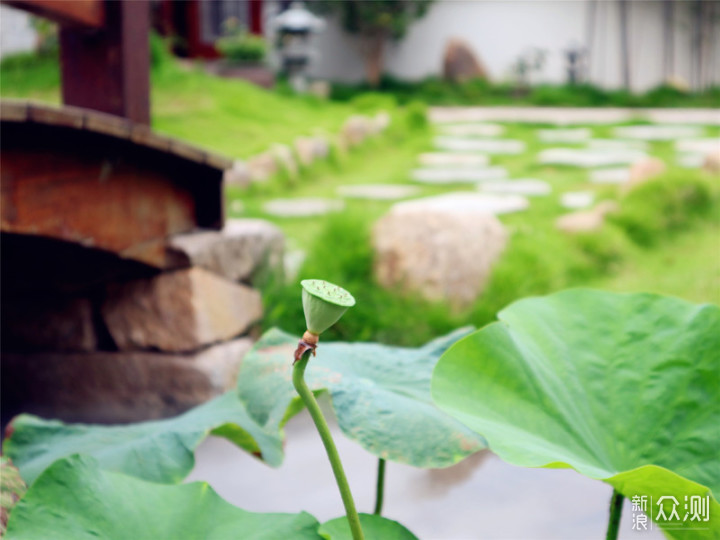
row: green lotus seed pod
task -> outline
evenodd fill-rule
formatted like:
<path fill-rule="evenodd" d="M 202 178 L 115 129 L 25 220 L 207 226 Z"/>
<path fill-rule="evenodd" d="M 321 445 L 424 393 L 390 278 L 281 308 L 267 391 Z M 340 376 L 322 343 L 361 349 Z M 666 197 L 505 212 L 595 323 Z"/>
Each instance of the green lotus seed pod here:
<path fill-rule="evenodd" d="M 348 308 L 355 305 L 355 300 L 349 292 L 338 286 L 323 280 L 303 280 L 301 284 L 303 288 L 302 299 L 307 328 L 311 333 L 319 335 L 338 321 Z"/>

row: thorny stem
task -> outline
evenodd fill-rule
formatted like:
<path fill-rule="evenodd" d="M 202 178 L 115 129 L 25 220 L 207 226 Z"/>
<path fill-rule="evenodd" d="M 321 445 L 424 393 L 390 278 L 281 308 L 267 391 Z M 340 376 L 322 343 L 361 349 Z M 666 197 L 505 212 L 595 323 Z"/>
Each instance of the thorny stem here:
<path fill-rule="evenodd" d="M 331 435 L 330 430 L 316 399 L 304 380 L 304 373 L 311 354 L 305 354 L 294 364 L 293 373 L 293 384 L 308 410 L 315 424 L 326 450 L 342 499 L 352 534 L 354 540 L 365 540 L 359 518 L 348 482 L 344 472 L 338 452 Z"/>
<path fill-rule="evenodd" d="M 616 490 L 614 488 L 610 504 L 610 512 L 606 537 L 606 540 L 615 540 L 617 539 L 623 503 L 624 496 Z"/>
<path fill-rule="evenodd" d="M 376 494 L 376 501 L 374 511 L 374 515 L 381 515 L 382 511 L 384 493 L 384 489 L 385 471 L 386 463 L 385 459 L 380 458 L 378 461 L 377 477 Z"/>

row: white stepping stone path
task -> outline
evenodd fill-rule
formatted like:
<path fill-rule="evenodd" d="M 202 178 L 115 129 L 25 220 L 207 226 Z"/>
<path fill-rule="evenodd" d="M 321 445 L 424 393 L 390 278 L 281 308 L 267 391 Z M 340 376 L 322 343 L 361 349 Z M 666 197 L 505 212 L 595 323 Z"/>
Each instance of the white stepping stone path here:
<path fill-rule="evenodd" d="M 523 195 L 528 196 L 542 196 L 550 194 L 552 190 L 551 186 L 546 182 L 538 179 L 513 179 L 513 180 L 490 182 L 485 182 L 479 185 L 478 189 L 484 192 L 495 193 Z"/>
<path fill-rule="evenodd" d="M 489 139 L 467 138 L 448 136 L 437 136 L 435 139 L 435 147 L 441 150 L 463 152 L 482 152 L 490 154 L 519 154 L 525 151 L 526 146 L 523 141 L 511 139 Z"/>
<path fill-rule="evenodd" d="M 394 200 L 406 198 L 417 195 L 420 191 L 419 187 L 394 184 L 359 184 L 353 185 L 338 186 L 337 190 L 337 194 L 343 197 L 376 200 Z"/>
<path fill-rule="evenodd" d="M 700 168 L 704 165 L 705 159 L 705 155 L 698 153 L 690 153 L 686 154 L 679 154 L 677 157 L 677 163 L 680 167 L 688 169 L 696 169 Z"/>
<path fill-rule="evenodd" d="M 586 128 L 572 128 L 570 129 L 547 129 L 539 130 L 536 132 L 540 141 L 547 143 L 581 143 L 590 139 L 592 135 L 591 130 Z"/>
<path fill-rule="evenodd" d="M 667 125 L 644 125 L 642 126 L 633 126 L 619 127 L 615 128 L 613 132 L 615 136 L 622 138 L 647 140 L 654 141 L 671 140 L 701 136 L 704 132 L 704 128 L 697 126 Z"/>
<path fill-rule="evenodd" d="M 631 164 L 648 156 L 644 151 L 628 149 L 626 150 L 599 150 L 583 149 L 561 148 L 553 148 L 539 152 L 539 162 L 543 164 L 576 166 L 590 168 L 616 165 Z"/>
<path fill-rule="evenodd" d="M 411 177 L 413 181 L 429 184 L 473 183 L 507 178 L 508 172 L 504 167 L 472 168 L 463 167 L 465 168 L 430 168 L 416 169 L 411 172 Z"/>
<path fill-rule="evenodd" d="M 707 155 L 708 153 L 720 152 L 720 138 L 703 138 L 697 139 L 680 140 L 675 143 L 675 148 L 677 152 Z"/>
<path fill-rule="evenodd" d="M 581 209 L 589 207 L 594 203 L 595 195 L 592 191 L 579 191 L 577 192 L 567 192 L 561 195 L 560 203 L 564 208 L 571 209 Z"/>
<path fill-rule="evenodd" d="M 484 123 L 480 124 L 476 123 L 466 123 L 464 124 L 448 124 L 439 126 L 439 130 L 442 134 L 455 136 L 496 137 L 502 135 L 506 129 L 503 126 L 495 124 L 488 124 Z"/>
<path fill-rule="evenodd" d="M 589 180 L 594 183 L 611 184 L 620 184 L 628 182 L 630 179 L 631 173 L 629 168 L 606 168 L 602 169 L 591 170 Z"/>
<path fill-rule="evenodd" d="M 471 153 L 449 152 L 433 152 L 428 153 L 423 153 L 418 156 L 418 161 L 421 166 L 426 167 L 486 167 L 489 163 L 489 157 L 483 154 Z"/>
<path fill-rule="evenodd" d="M 417 199 L 396 203 L 394 210 L 399 212 L 406 211 L 429 210 L 449 211 L 455 213 L 482 213 L 495 215 L 523 211 L 529 207 L 528 199 L 519 195 L 502 195 L 471 192 L 453 192 L 442 195 Z"/>
<path fill-rule="evenodd" d="M 641 140 L 606 139 L 597 138 L 587 140 L 587 148 L 594 150 L 625 150 L 629 149 L 647 151 L 649 147 L 648 142 Z"/>
<path fill-rule="evenodd" d="M 332 212 L 342 210 L 345 206 L 344 201 L 338 200 L 319 198 L 297 198 L 293 199 L 274 199 L 264 204 L 263 208 L 266 213 L 278 217 L 308 217 L 322 215 Z"/>

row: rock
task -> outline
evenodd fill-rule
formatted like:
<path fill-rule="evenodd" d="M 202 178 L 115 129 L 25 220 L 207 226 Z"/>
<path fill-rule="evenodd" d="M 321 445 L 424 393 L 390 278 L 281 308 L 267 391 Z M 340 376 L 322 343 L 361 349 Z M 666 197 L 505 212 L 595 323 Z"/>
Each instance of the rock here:
<path fill-rule="evenodd" d="M 264 204 L 263 209 L 268 214 L 279 217 L 307 217 L 323 215 L 344 209 L 344 202 L 340 200 L 317 198 L 297 198 L 293 199 L 274 199 Z"/>
<path fill-rule="evenodd" d="M 536 179 L 514 179 L 510 180 L 493 182 L 484 182 L 477 187 L 482 191 L 492 193 L 513 194 L 529 196 L 542 196 L 550 194 L 552 190 L 551 186 L 546 182 Z"/>
<path fill-rule="evenodd" d="M 707 138 L 705 139 L 693 139 L 677 141 L 675 144 L 676 151 L 685 153 L 700 154 L 704 155 L 713 152 L 720 151 L 720 138 Z"/>
<path fill-rule="evenodd" d="M 300 172 L 292 150 L 288 145 L 280 144 L 274 144 L 271 149 L 271 152 L 280 170 L 282 170 L 291 178 L 296 178 Z"/>
<path fill-rule="evenodd" d="M 576 233 L 598 231 L 603 225 L 607 214 L 617 210 L 618 206 L 614 201 L 603 201 L 594 208 L 590 210 L 578 211 L 559 217 L 556 221 L 556 228 L 567 233 Z"/>
<path fill-rule="evenodd" d="M 703 164 L 703 170 L 712 174 L 720 174 L 720 148 L 719 150 L 709 153 L 705 156 Z"/>
<path fill-rule="evenodd" d="M 240 160 L 235 160 L 231 169 L 224 170 L 223 180 L 226 186 L 232 186 L 247 187 L 253 180 L 250 168 L 246 163 Z"/>
<path fill-rule="evenodd" d="M 478 78 L 487 80 L 488 76 L 486 70 L 468 43 L 459 39 L 450 39 L 447 43 L 443 57 L 443 75 L 445 79 L 456 83 Z"/>
<path fill-rule="evenodd" d="M 325 100 L 329 98 L 331 94 L 331 86 L 329 82 L 325 80 L 315 80 L 310 83 L 308 87 L 308 92 L 309 94 L 319 98 Z"/>
<path fill-rule="evenodd" d="M 452 124 L 439 126 L 440 132 L 446 135 L 464 137 L 470 136 L 483 137 L 496 137 L 502 135 L 506 129 L 503 126 L 496 124 L 464 123 L 466 124 Z"/>
<path fill-rule="evenodd" d="M 484 167 L 489 164 L 489 160 L 488 156 L 482 154 L 451 152 L 439 152 L 435 153 L 423 153 L 418 156 L 418 161 L 421 166 L 428 167 Z"/>
<path fill-rule="evenodd" d="M 648 157 L 633 164 L 630 169 L 629 174 L 629 182 L 623 186 L 626 189 L 630 189 L 664 173 L 667 168 L 663 160 L 655 157 Z"/>
<path fill-rule="evenodd" d="M 275 159 L 271 153 L 265 152 L 251 158 L 247 163 L 251 178 L 253 182 L 262 182 L 266 181 L 271 177 L 278 172 L 278 166 Z"/>
<path fill-rule="evenodd" d="M 495 216 L 478 212 L 453 212 L 442 208 L 402 207 L 405 203 L 392 207 L 390 212 L 377 222 L 373 230 L 373 244 L 375 252 L 375 277 L 382 286 L 420 293 L 424 298 L 434 301 L 446 301 L 457 307 L 469 306 L 480 294 L 488 281 L 492 266 L 504 248 L 508 234 Z"/>
<path fill-rule="evenodd" d="M 375 200 L 393 200 L 406 198 L 416 195 L 420 192 L 419 188 L 413 186 L 394 184 L 355 184 L 353 185 L 338 186 L 337 191 L 338 195 L 345 197 Z"/>
<path fill-rule="evenodd" d="M 313 155 L 315 159 L 327 159 L 330 154 L 330 143 L 326 137 L 322 135 L 316 135 L 312 137 L 313 145 Z"/>
<path fill-rule="evenodd" d="M 563 207 L 570 209 L 577 209 L 586 208 L 592 205 L 596 195 L 590 191 L 582 191 L 580 192 L 567 192 L 562 194 L 560 202 Z"/>
<path fill-rule="evenodd" d="M 589 180 L 594 183 L 607 184 L 623 184 L 629 182 L 631 175 L 630 169 L 626 168 L 604 168 L 600 169 L 591 170 Z"/>
<path fill-rule="evenodd" d="M 294 146 L 300 164 L 304 166 L 310 166 L 316 157 L 315 154 L 315 142 L 313 138 L 305 137 L 299 137 L 295 139 Z"/>
<path fill-rule="evenodd" d="M 648 140 L 652 141 L 671 140 L 701 136 L 705 130 L 701 127 L 697 126 L 667 125 L 639 125 L 637 126 L 630 126 L 616 127 L 614 130 L 614 135 L 622 138 Z"/>
<path fill-rule="evenodd" d="M 361 144 L 373 131 L 371 118 L 361 115 L 353 115 L 347 119 L 341 129 L 341 139 L 351 148 Z"/>
<path fill-rule="evenodd" d="M 472 168 L 465 167 L 459 168 L 440 168 L 434 167 L 432 168 L 416 169 L 411 172 L 411 177 L 413 181 L 429 184 L 439 184 L 462 183 L 466 182 L 473 183 L 489 180 L 497 180 L 505 178 L 509 175 L 504 167 Z"/>
<path fill-rule="evenodd" d="M 376 134 L 380 133 L 386 130 L 390 126 L 391 122 L 391 118 L 390 114 L 386 111 L 380 111 L 374 116 L 372 120 L 373 126 L 373 132 Z"/>
<path fill-rule="evenodd" d="M 3 299 L 2 332 L 3 350 L 18 351 L 35 351 L 39 350 L 60 351 L 94 351 L 97 347 L 98 339 L 94 328 L 92 302 L 87 298 L 51 298 L 43 296 L 29 298 Z"/>
<path fill-rule="evenodd" d="M 123 284 L 113 284 L 108 287 L 106 298 L 101 309 L 103 319 L 119 350 L 123 351 L 149 349 L 156 349 L 168 352 L 185 352 L 194 351 L 204 346 L 240 335 L 248 330 L 251 324 L 262 317 L 262 307 L 260 295 L 255 289 L 229 281 L 201 268 L 191 268 L 183 270 L 162 273 L 152 278 L 136 280 Z"/>
<path fill-rule="evenodd" d="M 3 377 L 13 382 L 3 388 L 3 405 L 14 411 L 26 412 L 73 422 L 106 423 L 125 423 L 174 416 L 217 396 L 234 387 L 242 359 L 252 346 L 251 338 L 241 338 L 219 344 L 194 354 L 168 354 L 153 352 L 34 353 L 30 354 L 11 353 L 3 355 Z"/>
<path fill-rule="evenodd" d="M 646 151 L 649 149 L 649 145 L 646 141 L 640 140 L 603 139 L 591 139 L 586 142 L 589 150 L 606 150 L 610 151 L 625 150 L 629 149 L 634 150 Z"/>
<path fill-rule="evenodd" d="M 505 139 L 488 139 L 466 138 L 447 136 L 439 136 L 435 138 L 435 147 L 441 150 L 465 152 L 482 152 L 490 154 L 518 154 L 524 152 L 526 147 L 525 143 L 519 140 Z"/>
<path fill-rule="evenodd" d="M 677 163 L 680 167 L 688 169 L 698 169 L 702 167 L 704 162 L 704 156 L 701 154 L 691 153 L 686 154 L 679 154 L 677 157 Z"/>
<path fill-rule="evenodd" d="M 580 143 L 588 141 L 592 135 L 591 129 L 583 128 L 569 128 L 567 129 L 545 129 L 537 131 L 537 135 L 540 141 L 547 143 Z"/>
<path fill-rule="evenodd" d="M 251 282 L 259 275 L 280 268 L 283 256 L 285 239 L 281 230 L 270 222 L 259 219 L 228 219 L 222 231 L 205 231 L 173 236 L 168 243 L 169 256 L 178 261 L 177 266 L 198 266 L 233 281 L 246 281 Z"/>
<path fill-rule="evenodd" d="M 539 162 L 543 164 L 576 166 L 589 168 L 594 167 L 603 167 L 617 165 L 631 164 L 639 160 L 643 159 L 648 156 L 643 151 L 631 149 L 605 150 L 566 148 L 551 148 L 540 152 L 538 156 Z"/>
<path fill-rule="evenodd" d="M 455 214 L 467 213 L 472 214 L 505 214 L 525 210 L 529 205 L 528 199 L 518 195 L 504 195 L 484 194 L 473 192 L 452 192 L 441 195 L 400 202 L 395 204 L 392 208 L 397 212 L 419 209 L 425 211 L 444 211 Z"/>

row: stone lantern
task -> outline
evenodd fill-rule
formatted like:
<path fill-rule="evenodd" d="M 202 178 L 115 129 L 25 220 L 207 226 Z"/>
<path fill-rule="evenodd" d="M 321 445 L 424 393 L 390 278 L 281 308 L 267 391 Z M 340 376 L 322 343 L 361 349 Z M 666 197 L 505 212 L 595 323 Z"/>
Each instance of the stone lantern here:
<path fill-rule="evenodd" d="M 294 90 L 298 92 L 304 92 L 307 87 L 308 69 L 314 54 L 311 45 L 311 36 L 325 28 L 325 21 L 307 10 L 302 1 L 294 1 L 287 10 L 276 16 L 272 22 L 278 37 L 277 43 L 283 70 L 287 75 Z"/>

